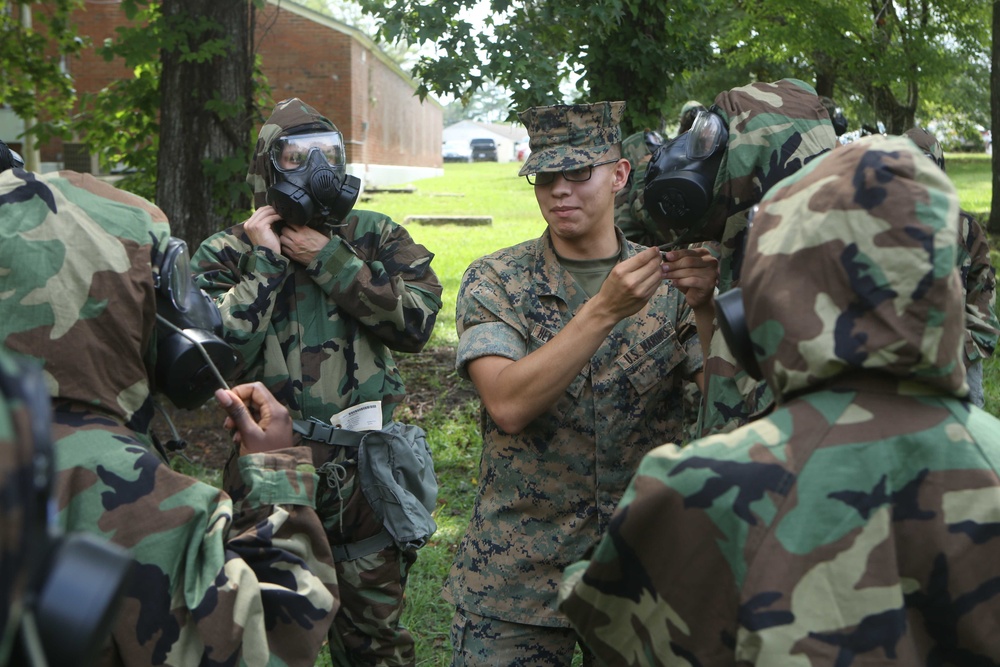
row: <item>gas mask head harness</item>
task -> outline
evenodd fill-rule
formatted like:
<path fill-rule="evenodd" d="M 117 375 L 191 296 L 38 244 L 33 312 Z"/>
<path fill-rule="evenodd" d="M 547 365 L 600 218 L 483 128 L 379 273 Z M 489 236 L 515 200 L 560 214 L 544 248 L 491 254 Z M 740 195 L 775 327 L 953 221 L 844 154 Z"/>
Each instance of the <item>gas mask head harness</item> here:
<path fill-rule="evenodd" d="M 647 129 L 644 132 L 644 141 L 649 153 L 652 154 L 665 142 L 663 135 L 659 131 Z"/>
<path fill-rule="evenodd" d="M 274 140 L 269 150 L 274 179 L 266 194 L 266 200 L 278 213 L 284 222 L 296 226 L 308 225 L 317 228 L 338 225 L 349 213 L 357 201 L 361 184 L 360 179 L 346 173 L 346 161 L 342 135 L 339 131 L 323 129 L 306 133 L 289 132 Z"/>
<path fill-rule="evenodd" d="M 0 395 L 6 404 L 26 413 L 25 427 L 16 431 L 12 445 L 13 472 L 0 480 L 4 506 L 0 511 L 1 534 L 15 538 L 0 548 L 0 591 L 4 592 L 0 614 L 0 666 L 92 665 L 106 640 L 130 576 L 133 560 L 125 549 L 85 533 L 61 534 L 56 525 L 53 492 L 55 469 L 49 397 L 39 366 L 23 358 L 5 357 L 4 371 L 0 371 Z"/>
<path fill-rule="evenodd" d="M 742 288 L 736 287 L 716 296 L 714 302 L 718 326 L 735 360 L 754 380 L 763 380 L 763 374 L 756 355 L 747 323 Z M 754 217 L 758 209 L 756 204 L 748 213 L 748 225 L 744 239 L 744 244 L 748 243 Z M 746 244 L 743 250 L 745 262 Z"/>
<path fill-rule="evenodd" d="M 187 244 L 179 238 L 170 237 L 163 253 L 154 246 L 152 260 L 157 310 L 156 362 L 154 376 L 155 389 L 166 396 L 176 406 L 183 409 L 192 409 L 201 406 L 212 396 L 216 388 L 228 388 L 225 378 L 231 377 L 238 360 L 233 348 L 222 339 L 222 322 L 219 310 L 208 294 L 196 286 L 191 270 Z"/>
<path fill-rule="evenodd" d="M 654 152 L 647 170 L 644 191 L 644 207 L 656 223 L 670 231 L 667 237 L 678 236 L 677 243 L 681 243 L 699 231 L 713 203 L 715 182 L 727 144 L 729 134 L 724 121 L 713 106 L 710 110 L 698 112 L 690 130 L 665 143 Z"/>

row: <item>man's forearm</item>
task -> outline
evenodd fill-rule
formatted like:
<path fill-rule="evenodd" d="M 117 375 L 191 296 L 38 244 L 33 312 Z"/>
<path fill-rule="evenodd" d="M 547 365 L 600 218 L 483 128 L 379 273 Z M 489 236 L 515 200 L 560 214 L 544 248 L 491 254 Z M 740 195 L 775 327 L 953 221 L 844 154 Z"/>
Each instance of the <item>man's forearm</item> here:
<path fill-rule="evenodd" d="M 601 313 L 592 300 L 582 308 L 559 333 L 540 347 L 521 359 L 514 361 L 501 357 L 485 357 L 473 360 L 469 365 L 470 376 L 477 388 L 487 410 L 500 428 L 509 433 L 517 433 L 552 407 L 597 351 L 617 322 L 614 318 Z"/>

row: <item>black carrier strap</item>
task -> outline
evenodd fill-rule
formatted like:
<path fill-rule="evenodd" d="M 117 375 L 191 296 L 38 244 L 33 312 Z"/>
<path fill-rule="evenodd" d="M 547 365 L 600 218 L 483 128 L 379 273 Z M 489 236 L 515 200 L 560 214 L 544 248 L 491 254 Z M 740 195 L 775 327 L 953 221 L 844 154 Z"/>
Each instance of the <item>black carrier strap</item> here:
<path fill-rule="evenodd" d="M 314 418 L 306 420 L 293 420 L 293 431 L 300 434 L 305 439 L 328 444 L 347 447 L 359 447 L 365 435 L 363 432 L 352 431 L 333 426 Z"/>

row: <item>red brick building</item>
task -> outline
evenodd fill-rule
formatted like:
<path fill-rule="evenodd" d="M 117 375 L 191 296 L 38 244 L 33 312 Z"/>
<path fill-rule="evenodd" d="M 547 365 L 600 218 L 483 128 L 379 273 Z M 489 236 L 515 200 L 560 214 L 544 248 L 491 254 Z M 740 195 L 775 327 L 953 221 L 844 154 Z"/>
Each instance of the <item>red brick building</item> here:
<path fill-rule="evenodd" d="M 421 103 L 415 93 L 416 83 L 368 37 L 352 27 L 287 0 L 270 0 L 257 14 L 255 42 L 275 101 L 298 96 L 332 119 L 344 136 L 350 171 L 363 179 L 367 187 L 388 185 L 441 174 L 442 106 L 430 98 Z M 65 64 L 79 92 L 95 92 L 116 79 L 133 75 L 122 61 L 105 62 L 92 48 Z M 74 17 L 80 32 L 98 46 L 115 35 L 115 28 L 127 22 L 124 13 L 116 0 L 87 0 Z M 80 154 L 79 147 L 55 142 L 41 148 L 42 166 L 52 168 L 67 166 L 82 171 L 97 165 L 89 156 Z"/>

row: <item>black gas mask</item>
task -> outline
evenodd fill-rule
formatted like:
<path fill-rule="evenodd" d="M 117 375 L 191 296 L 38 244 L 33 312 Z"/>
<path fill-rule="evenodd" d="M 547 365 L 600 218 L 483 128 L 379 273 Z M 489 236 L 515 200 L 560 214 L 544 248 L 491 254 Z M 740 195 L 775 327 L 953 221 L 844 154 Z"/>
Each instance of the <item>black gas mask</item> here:
<path fill-rule="evenodd" d="M 736 287 L 716 296 L 714 300 L 715 310 L 718 326 L 736 362 L 755 380 L 763 380 L 763 374 L 753 348 L 753 344 L 746 320 L 742 288 Z M 742 250 L 737 255 L 745 260 L 750 233 L 753 227 L 753 222 L 760 205 L 754 205 L 747 214 L 747 228 L 744 233 Z"/>
<path fill-rule="evenodd" d="M 25 428 L 15 429 L 13 451 L 3 455 L 14 464 L 0 482 L 0 519 L 4 524 L 1 534 L 15 539 L 0 545 L 0 588 L 4 598 L 0 603 L 0 666 L 92 665 L 108 636 L 132 569 L 133 560 L 127 550 L 85 533 L 61 534 L 54 523 L 55 509 L 52 494 L 55 475 L 54 451 L 51 436 L 51 408 L 41 372 L 34 363 L 8 356 L 0 373 L 0 390 L 8 406 L 28 416 L 26 420 L 15 420 Z"/>
<path fill-rule="evenodd" d="M 738 364 L 755 380 L 763 380 L 763 374 L 753 349 L 753 345 L 746 320 L 743 300 L 742 289 L 737 287 L 716 296 L 714 302 L 718 325 L 730 350 Z"/>
<path fill-rule="evenodd" d="M 192 409 L 201 406 L 214 394 L 215 389 L 227 386 L 224 379 L 230 377 L 236 368 L 238 359 L 232 347 L 221 339 L 223 331 L 220 313 L 209 295 L 194 284 L 186 242 L 171 236 L 165 250 L 161 253 L 154 247 L 152 259 L 157 306 L 157 336 L 155 378 L 155 389 L 166 396 L 177 408 Z"/>
<path fill-rule="evenodd" d="M 24 160 L 17 152 L 9 148 L 6 143 L 0 140 L 0 172 L 13 168 L 24 169 Z"/>
<path fill-rule="evenodd" d="M 839 137 L 847 131 L 848 127 L 848 120 L 841 110 L 838 108 L 832 117 L 831 120 L 836 136 Z"/>
<path fill-rule="evenodd" d="M 357 201 L 361 184 L 360 179 L 346 173 L 346 163 L 342 135 L 337 131 L 323 131 L 304 134 L 282 135 L 271 144 L 270 157 L 274 170 L 274 183 L 266 192 L 266 200 L 277 212 L 284 222 L 296 226 L 308 225 L 316 228 L 339 223 L 347 216 Z"/>
<path fill-rule="evenodd" d="M 678 242 L 691 234 L 709 211 L 714 199 L 714 187 L 728 139 L 728 131 L 721 117 L 712 111 L 700 111 L 690 130 L 664 144 L 655 151 L 647 169 L 644 190 L 644 208 L 657 224 L 671 231 L 665 237 L 679 237 Z"/>

